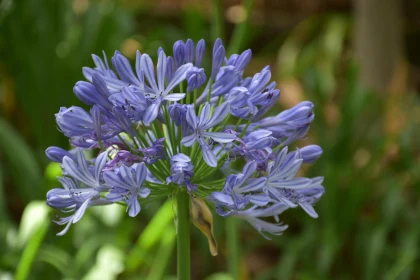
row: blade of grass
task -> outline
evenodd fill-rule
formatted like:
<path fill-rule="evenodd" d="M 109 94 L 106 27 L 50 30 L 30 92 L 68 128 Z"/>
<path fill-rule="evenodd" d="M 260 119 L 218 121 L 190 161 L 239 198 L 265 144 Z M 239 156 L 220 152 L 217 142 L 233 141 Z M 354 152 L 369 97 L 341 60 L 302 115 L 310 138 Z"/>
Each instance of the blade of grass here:
<path fill-rule="evenodd" d="M 29 147 L 15 129 L 8 124 L 4 119 L 0 119 L 0 151 L 5 155 L 9 162 L 8 169 L 14 178 L 15 184 L 19 191 L 19 193 L 26 201 L 30 201 L 36 198 L 37 190 L 42 178 L 40 169 L 30 148 Z"/>
<path fill-rule="evenodd" d="M 147 279 L 150 280 L 158 280 L 163 279 L 168 266 L 171 255 L 175 246 L 176 234 L 175 227 L 172 225 L 168 225 L 164 231 L 164 235 L 162 237 L 159 248 L 155 257 L 155 259 L 150 270 L 150 273 Z"/>
<path fill-rule="evenodd" d="M 213 0 L 212 3 L 213 12 L 212 13 L 212 22 L 211 37 L 214 42 L 217 38 L 220 38 L 223 42 L 224 38 L 224 29 L 223 12 L 222 1 L 220 0 Z"/>
<path fill-rule="evenodd" d="M 142 233 L 138 238 L 136 243 L 132 250 L 129 253 L 126 259 L 126 270 L 128 273 L 132 272 L 140 265 L 141 265 L 145 258 L 149 253 L 150 249 L 161 240 L 164 234 L 164 231 L 168 224 L 172 222 L 174 217 L 172 201 L 168 200 L 159 210 L 154 216 Z"/>
<path fill-rule="evenodd" d="M 31 268 L 36 257 L 38 251 L 43 241 L 50 224 L 50 221 L 47 219 L 42 222 L 37 229 L 28 243 L 23 252 L 20 260 L 17 267 L 15 277 L 16 280 L 23 280 L 28 279 L 30 274 Z"/>
<path fill-rule="evenodd" d="M 244 0 L 244 4 L 243 5 L 245 10 L 246 16 L 246 17 L 243 22 L 236 25 L 234 30 L 233 33 L 227 52 L 230 55 L 236 53 L 241 50 L 246 42 L 246 36 L 248 29 L 248 25 L 250 17 L 252 7 L 253 3 L 253 0 Z"/>
<path fill-rule="evenodd" d="M 75 271 L 72 262 L 73 260 L 69 253 L 63 249 L 49 245 L 45 245 L 39 249 L 38 255 L 38 259 L 45 262 L 50 264 L 56 268 L 64 276 L 68 279 L 72 278 L 76 278 Z"/>

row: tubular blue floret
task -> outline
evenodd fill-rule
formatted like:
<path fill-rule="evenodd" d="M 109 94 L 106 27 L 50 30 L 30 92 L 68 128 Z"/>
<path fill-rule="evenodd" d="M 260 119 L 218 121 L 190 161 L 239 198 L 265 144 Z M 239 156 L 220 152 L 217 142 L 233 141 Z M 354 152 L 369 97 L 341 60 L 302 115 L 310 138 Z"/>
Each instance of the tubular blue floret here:
<path fill-rule="evenodd" d="M 80 81 L 78 82 L 77 82 L 73 89 L 76 96 L 84 103 L 91 106 L 98 104 L 108 109 L 112 108 L 112 104 L 109 102 L 108 97 L 103 95 L 97 90 L 96 86 L 90 83 L 84 81 Z"/>
<path fill-rule="evenodd" d="M 189 157 L 182 153 L 180 153 L 171 157 L 170 163 L 171 165 L 171 175 L 166 178 L 166 183 L 173 183 L 179 186 L 185 186 L 188 192 L 194 192 L 197 186 L 191 183 L 191 179 L 194 174 L 194 167 Z"/>
<path fill-rule="evenodd" d="M 196 67 L 200 67 L 203 60 L 204 55 L 205 51 L 205 42 L 202 38 L 197 44 L 196 48 L 195 61 L 195 65 Z"/>
<path fill-rule="evenodd" d="M 249 49 L 245 51 L 240 55 L 235 54 L 231 56 L 227 62 L 227 65 L 230 65 L 235 66 L 236 70 L 241 72 L 244 70 L 251 60 L 252 56 L 252 51 Z"/>
<path fill-rule="evenodd" d="M 175 71 L 175 63 L 173 58 L 169 56 L 167 57 L 166 66 L 166 78 L 169 84 L 170 80 L 171 81 Z"/>
<path fill-rule="evenodd" d="M 220 39 L 217 39 L 214 45 L 213 51 L 212 64 L 211 79 L 214 80 L 215 80 L 218 73 L 220 69 L 225 58 L 225 49 Z"/>
<path fill-rule="evenodd" d="M 173 48 L 173 52 L 174 58 L 176 65 L 177 68 L 184 64 L 185 60 L 185 55 L 186 57 L 185 50 L 185 44 L 182 40 L 178 40 L 174 45 Z"/>
<path fill-rule="evenodd" d="M 215 204 L 218 214 L 222 216 L 229 216 L 235 214 L 240 210 L 242 210 L 247 206 L 252 205 L 265 206 L 271 201 L 268 195 L 263 192 L 263 187 L 267 179 L 263 177 L 255 178 L 251 178 L 257 167 L 257 163 L 254 161 L 247 163 L 241 173 L 234 175 L 227 176 L 226 182 L 221 192 L 214 192 L 207 198 Z"/>
<path fill-rule="evenodd" d="M 130 64 L 130 63 L 127 58 L 126 58 L 119 52 L 117 50 L 111 60 L 114 67 L 119 76 L 122 81 L 127 83 L 136 85 L 140 85 L 140 82 L 138 78 L 134 73 Z"/>
<path fill-rule="evenodd" d="M 90 114 L 80 107 L 73 106 L 68 108 L 64 107 L 61 107 L 59 113 L 55 114 L 57 123 L 60 129 L 66 137 L 70 137 L 77 136 L 81 136 L 92 133 L 94 130 L 94 125 L 93 120 Z"/>
<path fill-rule="evenodd" d="M 188 82 L 188 84 L 187 91 L 190 92 L 200 87 L 206 80 L 206 76 L 203 68 L 192 67 L 186 74 L 186 78 Z"/>
<path fill-rule="evenodd" d="M 61 163 L 64 157 L 67 156 L 71 158 L 73 158 L 73 155 L 69 152 L 59 147 L 54 146 L 50 146 L 52 147 L 47 148 L 45 152 L 47 157 L 52 161 L 55 162 Z"/>
<path fill-rule="evenodd" d="M 304 163 L 312 163 L 318 160 L 321 156 L 323 152 L 322 148 L 320 146 L 316 145 L 309 145 L 299 149 L 298 151 L 303 160 Z"/>
<path fill-rule="evenodd" d="M 185 44 L 185 62 L 188 63 L 193 63 L 194 55 L 194 44 L 192 40 L 190 39 L 189 38 Z"/>
<path fill-rule="evenodd" d="M 258 112 L 258 108 L 249 100 L 250 94 L 247 88 L 243 87 L 233 87 L 229 92 L 227 96 L 227 101 L 229 102 L 231 110 L 230 112 L 233 116 L 244 119 L 248 118 L 250 116 L 254 115 Z"/>
<path fill-rule="evenodd" d="M 297 175 L 303 163 L 312 163 L 319 159 L 323 152 L 319 145 L 309 145 L 289 152 L 288 145 L 305 137 L 314 118 L 313 105 L 310 101 L 305 101 L 274 116 L 267 116 L 268 111 L 278 103 L 280 92 L 272 78 L 270 67 L 266 66 L 257 74 L 244 78 L 244 72 L 252 57 L 251 49 L 226 58 L 226 49 L 218 38 L 211 47 L 211 64 L 208 70 L 204 68 L 205 41 L 201 40 L 197 42 L 188 39 L 174 42 L 172 53 L 166 53 L 160 46 L 157 51 L 157 61 L 153 61 L 149 55 L 136 52 L 134 66 L 118 51 L 114 51 L 110 64 L 104 52 L 103 58 L 93 55 L 94 68 L 84 67 L 83 71 L 86 81 L 78 81 L 73 89 L 75 95 L 90 108 L 86 110 L 76 106 L 64 107 L 55 115 L 58 127 L 69 140 L 70 144 L 77 147 L 69 152 L 58 147 L 49 147 L 46 151 L 47 158 L 61 164 L 63 178 L 58 178 L 64 188 L 53 189 L 47 193 L 47 205 L 65 212 L 72 212 L 69 216 L 60 218 L 56 223 L 67 226 L 58 235 L 65 234 L 71 225 L 81 219 L 88 207 L 122 202 L 127 205 L 128 215 L 134 217 L 141 211 L 140 202 L 174 195 L 179 189 L 184 190 L 193 198 L 206 199 L 213 203 L 220 216 L 233 216 L 245 220 L 266 238 L 270 235 L 279 235 L 288 227 L 279 222 L 279 214 L 290 208 L 301 208 L 315 219 L 318 215 L 313 207 L 326 191 L 322 185 L 323 177 L 308 178 Z M 88 159 L 83 152 L 93 148 L 95 157 Z M 215 178 L 221 171 L 227 177 Z"/>

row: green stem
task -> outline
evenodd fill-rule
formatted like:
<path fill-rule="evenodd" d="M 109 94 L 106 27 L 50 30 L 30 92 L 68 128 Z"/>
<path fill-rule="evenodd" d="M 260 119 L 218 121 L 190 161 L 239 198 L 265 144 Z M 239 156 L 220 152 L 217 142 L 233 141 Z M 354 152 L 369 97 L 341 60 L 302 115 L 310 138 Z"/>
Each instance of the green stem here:
<path fill-rule="evenodd" d="M 212 6 L 213 10 L 212 15 L 213 19 L 212 23 L 213 23 L 211 31 L 212 39 L 214 41 L 218 38 L 219 38 L 223 41 L 224 37 L 223 14 L 222 1 L 220 0 L 215 0 L 211 1 L 213 2 Z"/>
<path fill-rule="evenodd" d="M 227 51 L 227 55 L 231 55 L 238 52 L 240 50 L 241 50 L 246 40 L 249 36 L 247 36 L 248 24 L 252 7 L 253 3 L 253 0 L 244 0 L 243 3 L 244 6 L 246 11 L 246 18 L 243 22 L 236 25 L 234 29 L 230 44 Z"/>
<path fill-rule="evenodd" d="M 239 225 L 239 220 L 232 217 L 226 219 L 227 236 L 228 258 L 228 265 L 229 271 L 234 280 L 240 279 L 240 237 L 239 232 L 240 232 L 239 228 L 240 224 Z"/>
<path fill-rule="evenodd" d="M 189 196 L 187 192 L 180 190 L 177 194 L 177 269 L 178 279 L 186 280 L 190 280 L 190 232 L 189 209 Z"/>

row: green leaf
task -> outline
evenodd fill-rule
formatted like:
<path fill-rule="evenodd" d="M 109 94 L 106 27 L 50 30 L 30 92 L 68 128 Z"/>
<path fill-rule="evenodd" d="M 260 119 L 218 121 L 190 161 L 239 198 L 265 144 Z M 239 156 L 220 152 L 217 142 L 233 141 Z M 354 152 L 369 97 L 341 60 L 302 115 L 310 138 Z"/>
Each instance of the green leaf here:
<path fill-rule="evenodd" d="M 18 234 L 18 246 L 22 247 L 26 245 L 31 240 L 38 230 L 41 224 L 50 220 L 49 217 L 49 209 L 47 205 L 46 205 L 44 201 L 33 201 L 26 206 L 22 216 Z"/>
<path fill-rule="evenodd" d="M 39 223 L 31 238 L 25 248 L 23 252 L 20 260 L 17 267 L 15 277 L 16 280 L 23 280 L 27 279 L 30 274 L 31 268 L 33 263 L 35 259 L 39 248 L 44 239 L 46 233 L 48 229 L 50 224 L 50 220 L 44 220 Z"/>
<path fill-rule="evenodd" d="M 96 263 L 82 279 L 99 279 L 106 280 L 117 279 L 118 274 L 120 274 L 124 269 L 124 254 L 121 249 L 115 246 L 110 244 L 106 244 L 98 251 Z"/>
<path fill-rule="evenodd" d="M 160 242 L 160 246 L 155 257 L 150 270 L 150 273 L 147 279 L 150 280 L 158 280 L 163 278 L 166 272 L 169 262 L 170 262 L 172 253 L 175 246 L 176 235 L 176 231 L 174 225 L 170 223 L 164 231 L 164 234 Z"/>
<path fill-rule="evenodd" d="M 15 185 L 18 190 L 20 195 L 25 198 L 26 201 L 30 201 L 36 198 L 37 191 L 40 185 L 42 178 L 41 171 L 31 150 L 22 138 L 14 128 L 8 124 L 5 120 L 0 118 L 0 152 L 6 156 L 8 164 L 8 171 L 12 174 Z"/>
<path fill-rule="evenodd" d="M 150 249 L 162 239 L 164 235 L 165 229 L 169 223 L 173 222 L 174 214 L 173 206 L 173 202 L 168 200 L 165 203 L 154 216 L 137 240 L 136 244 L 133 248 L 128 254 L 126 261 L 126 268 L 127 272 L 131 272 L 135 270 L 139 266 L 140 266 L 145 259 L 150 253 Z"/>

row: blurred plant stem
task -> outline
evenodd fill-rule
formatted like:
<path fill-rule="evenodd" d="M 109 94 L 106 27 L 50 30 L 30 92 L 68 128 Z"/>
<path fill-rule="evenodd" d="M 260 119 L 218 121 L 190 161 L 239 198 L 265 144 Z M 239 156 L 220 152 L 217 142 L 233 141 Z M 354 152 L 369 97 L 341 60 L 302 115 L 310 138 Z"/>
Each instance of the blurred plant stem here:
<path fill-rule="evenodd" d="M 26 245 L 21 256 L 19 263 L 16 270 L 15 279 L 20 280 L 29 279 L 31 269 L 37 255 L 37 253 L 43 241 L 49 227 L 51 221 L 47 220 L 40 223 L 40 224 L 35 232 Z"/>
<path fill-rule="evenodd" d="M 253 3 L 253 0 L 244 0 L 242 5 L 244 6 L 246 15 L 245 19 L 240 23 L 235 26 L 229 46 L 227 50 L 227 55 L 231 55 L 240 51 L 246 41 L 244 40 L 248 37 L 246 35 L 252 7 Z"/>
<path fill-rule="evenodd" d="M 241 279 L 239 278 L 240 258 L 240 220 L 233 218 L 226 218 L 227 237 L 228 259 L 228 265 L 229 271 L 232 277 L 236 280 Z"/>
<path fill-rule="evenodd" d="M 240 255 L 240 246 L 239 248 L 240 232 L 239 223 L 240 221 L 234 218 L 227 218 L 226 221 L 227 236 L 228 260 L 228 265 L 229 271 L 231 275 L 235 280 L 239 279 Z M 248 26 L 251 10 L 253 4 L 253 0 L 244 0 L 243 5 L 245 9 L 246 15 L 244 21 L 236 25 L 226 54 L 230 55 L 234 53 L 238 53 L 241 48 L 244 44 Z"/>
<path fill-rule="evenodd" d="M 190 232 L 189 209 L 189 196 L 187 192 L 183 191 L 178 191 L 177 196 L 177 273 L 178 279 L 186 280 L 190 280 Z"/>
<path fill-rule="evenodd" d="M 212 17 L 213 15 L 213 23 L 211 33 L 212 38 L 210 38 L 214 41 L 218 38 L 220 38 L 223 42 L 224 38 L 224 30 L 222 4 L 221 6 L 222 1 L 220 0 L 213 0 L 212 2 L 213 12 Z"/>

